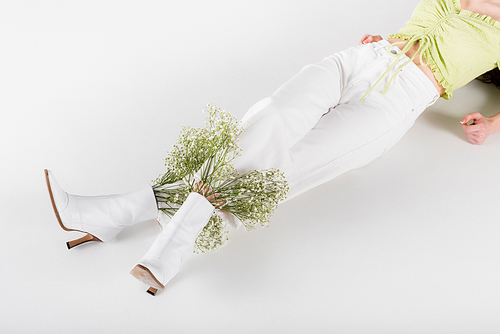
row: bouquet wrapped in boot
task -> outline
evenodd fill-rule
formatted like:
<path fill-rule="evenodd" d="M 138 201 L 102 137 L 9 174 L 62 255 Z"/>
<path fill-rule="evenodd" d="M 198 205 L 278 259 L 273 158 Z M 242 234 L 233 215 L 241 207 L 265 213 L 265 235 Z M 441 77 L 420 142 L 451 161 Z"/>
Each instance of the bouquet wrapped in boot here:
<path fill-rule="evenodd" d="M 256 225 L 267 226 L 271 216 L 280 201 L 285 198 L 289 188 L 283 174 L 278 169 L 254 170 L 240 175 L 231 162 L 242 153 L 237 144 L 238 137 L 243 131 L 237 119 L 224 109 L 209 104 L 205 110 L 208 114 L 205 128 L 183 127 L 178 141 L 165 159 L 166 171 L 154 181 L 153 189 L 162 215 L 172 218 L 170 222 L 161 224 L 164 228 L 148 253 L 131 272 L 137 278 L 152 287 L 149 292 L 161 289 L 179 270 L 181 260 L 188 248 L 194 246 L 197 253 L 217 250 L 226 243 L 229 224 L 236 227 L 242 224 L 248 230 L 254 229 Z"/>

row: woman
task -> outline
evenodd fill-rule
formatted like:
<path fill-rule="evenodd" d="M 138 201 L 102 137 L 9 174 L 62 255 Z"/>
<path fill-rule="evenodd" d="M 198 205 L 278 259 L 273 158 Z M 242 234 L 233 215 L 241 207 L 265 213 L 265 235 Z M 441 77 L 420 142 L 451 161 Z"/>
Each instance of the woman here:
<path fill-rule="evenodd" d="M 278 168 L 284 172 L 290 187 L 289 199 L 294 197 L 347 171 L 364 165 L 381 155 L 402 137 L 422 112 L 440 97 L 449 99 L 454 91 L 479 76 L 498 67 L 500 38 L 500 0 L 423 0 L 417 7 L 405 27 L 385 40 L 380 36 L 365 35 L 357 46 L 335 54 L 315 64 L 306 66 L 272 95 L 254 105 L 243 118 L 244 131 L 238 142 L 244 153 L 233 162 L 239 173 L 253 169 Z M 86 232 L 87 236 L 67 244 L 69 248 L 90 240 L 109 241 L 124 227 L 142 221 L 157 218 L 157 206 L 151 187 L 146 187 L 135 192 L 123 195 L 84 197 L 69 195 L 60 188 L 50 172 L 46 171 L 46 178 L 55 214 L 63 229 Z M 149 251 L 132 270 L 133 276 L 152 287 L 148 291 L 153 294 L 164 286 L 179 270 L 182 258 L 212 214 L 214 198 L 204 198 L 205 188 L 200 187 L 198 193 L 193 192 L 154 243 Z M 500 128 L 500 114 L 487 118 L 478 113 L 465 115 L 461 122 L 468 140 L 475 144 L 481 144 L 492 133 Z"/>

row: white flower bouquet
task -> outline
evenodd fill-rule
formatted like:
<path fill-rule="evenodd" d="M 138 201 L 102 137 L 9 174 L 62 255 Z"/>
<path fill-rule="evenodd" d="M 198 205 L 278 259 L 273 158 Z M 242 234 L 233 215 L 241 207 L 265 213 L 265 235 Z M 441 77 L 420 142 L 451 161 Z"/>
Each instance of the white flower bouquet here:
<path fill-rule="evenodd" d="M 165 215 L 172 217 L 177 211 L 191 192 L 197 192 L 205 196 L 216 208 L 216 212 L 199 234 L 195 242 L 195 252 L 200 253 L 217 250 L 227 242 L 227 223 L 220 217 L 232 214 L 249 230 L 253 229 L 257 224 L 266 227 L 272 214 L 280 201 L 286 198 L 288 187 L 283 174 L 278 169 L 258 170 L 253 170 L 240 175 L 233 166 L 232 161 L 242 153 L 237 144 L 238 138 L 243 130 L 237 119 L 224 109 L 209 104 L 205 110 L 208 114 L 205 128 L 194 128 L 183 126 L 178 142 L 175 144 L 165 160 L 166 172 L 158 177 L 154 182 L 153 188 L 160 209 Z"/>

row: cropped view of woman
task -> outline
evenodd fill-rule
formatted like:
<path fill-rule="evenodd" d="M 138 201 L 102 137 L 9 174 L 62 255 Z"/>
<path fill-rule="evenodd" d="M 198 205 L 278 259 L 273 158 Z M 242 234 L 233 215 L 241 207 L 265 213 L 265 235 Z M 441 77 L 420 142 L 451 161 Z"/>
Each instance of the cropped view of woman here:
<path fill-rule="evenodd" d="M 243 154 L 234 160 L 234 166 L 240 174 L 253 170 L 278 169 L 283 172 L 290 190 L 288 200 L 351 169 L 360 167 L 380 156 L 395 144 L 408 130 L 422 112 L 439 98 L 450 99 L 454 91 L 481 75 L 492 76 L 488 71 L 498 70 L 500 46 L 500 24 L 495 18 L 500 19 L 500 3 L 488 1 L 424 0 L 418 6 L 404 28 L 384 40 L 381 36 L 364 35 L 357 46 L 329 56 L 317 63 L 305 67 L 269 97 L 260 101 L 249 110 L 242 120 L 243 131 L 238 142 Z M 124 195 L 85 197 L 70 195 L 60 188 L 51 172 L 46 170 L 46 179 L 55 213 L 62 229 L 88 233 L 84 238 L 68 243 L 68 248 L 90 241 L 109 241 L 126 226 L 158 217 L 158 207 L 154 194 L 150 187 Z M 146 255 L 130 273 L 152 288 L 147 291 L 154 295 L 158 289 L 163 289 L 180 268 L 181 260 L 217 207 L 214 203 L 215 197 L 222 203 L 230 200 L 217 191 L 215 186 L 201 176 L 199 186 L 192 185 L 191 191 L 196 195 L 189 196 Z M 461 122 L 467 138 L 472 144 L 482 144 L 489 135 L 500 128 L 500 114 L 487 118 L 478 113 L 466 114 Z"/>
<path fill-rule="evenodd" d="M 0 73 L 0 131 L 3 180 L 0 195 L 0 261 L 4 272 L 0 281 L 1 332 L 49 332 L 296 333 L 499 333 L 500 255 L 498 212 L 500 173 L 500 0 L 411 0 L 407 1 L 263 0 L 164 1 L 104 0 L 97 1 L 21 0 L 5 4 L 0 11 L 1 68 Z"/>

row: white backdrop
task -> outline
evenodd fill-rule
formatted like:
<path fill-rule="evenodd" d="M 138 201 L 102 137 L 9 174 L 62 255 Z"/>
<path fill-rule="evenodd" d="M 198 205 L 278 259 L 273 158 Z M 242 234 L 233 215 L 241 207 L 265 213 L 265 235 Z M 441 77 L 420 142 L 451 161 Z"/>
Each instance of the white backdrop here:
<path fill-rule="evenodd" d="M 346 174 L 280 206 L 268 229 L 231 231 L 229 245 L 218 252 L 205 255 L 188 254 L 181 271 L 156 298 L 145 293 L 146 287 L 128 274 L 159 232 L 154 222 L 146 222 L 125 230 L 113 242 L 89 244 L 68 251 L 64 243 L 80 235 L 63 231 L 56 222 L 45 185 L 43 168 L 51 169 L 68 192 L 84 195 L 119 193 L 139 188 L 163 172 L 163 158 L 177 137 L 181 124 L 202 125 L 205 117 L 200 111 L 208 103 L 221 104 L 240 118 L 253 103 L 270 94 L 305 65 L 353 45 L 366 33 L 388 35 L 403 26 L 418 1 L 315 0 L 189 1 L 2 1 L 0 5 L 0 272 L 0 331 L 4 333 L 139 333 L 498 333 L 500 329 L 500 226 L 499 222 L 500 134 L 495 134 L 480 147 L 467 143 L 458 122 L 467 112 L 480 111 L 488 115 L 500 111 L 500 91 L 476 81 L 455 92 L 453 100 L 441 100 L 425 112 L 401 142 L 374 163 Z"/>

